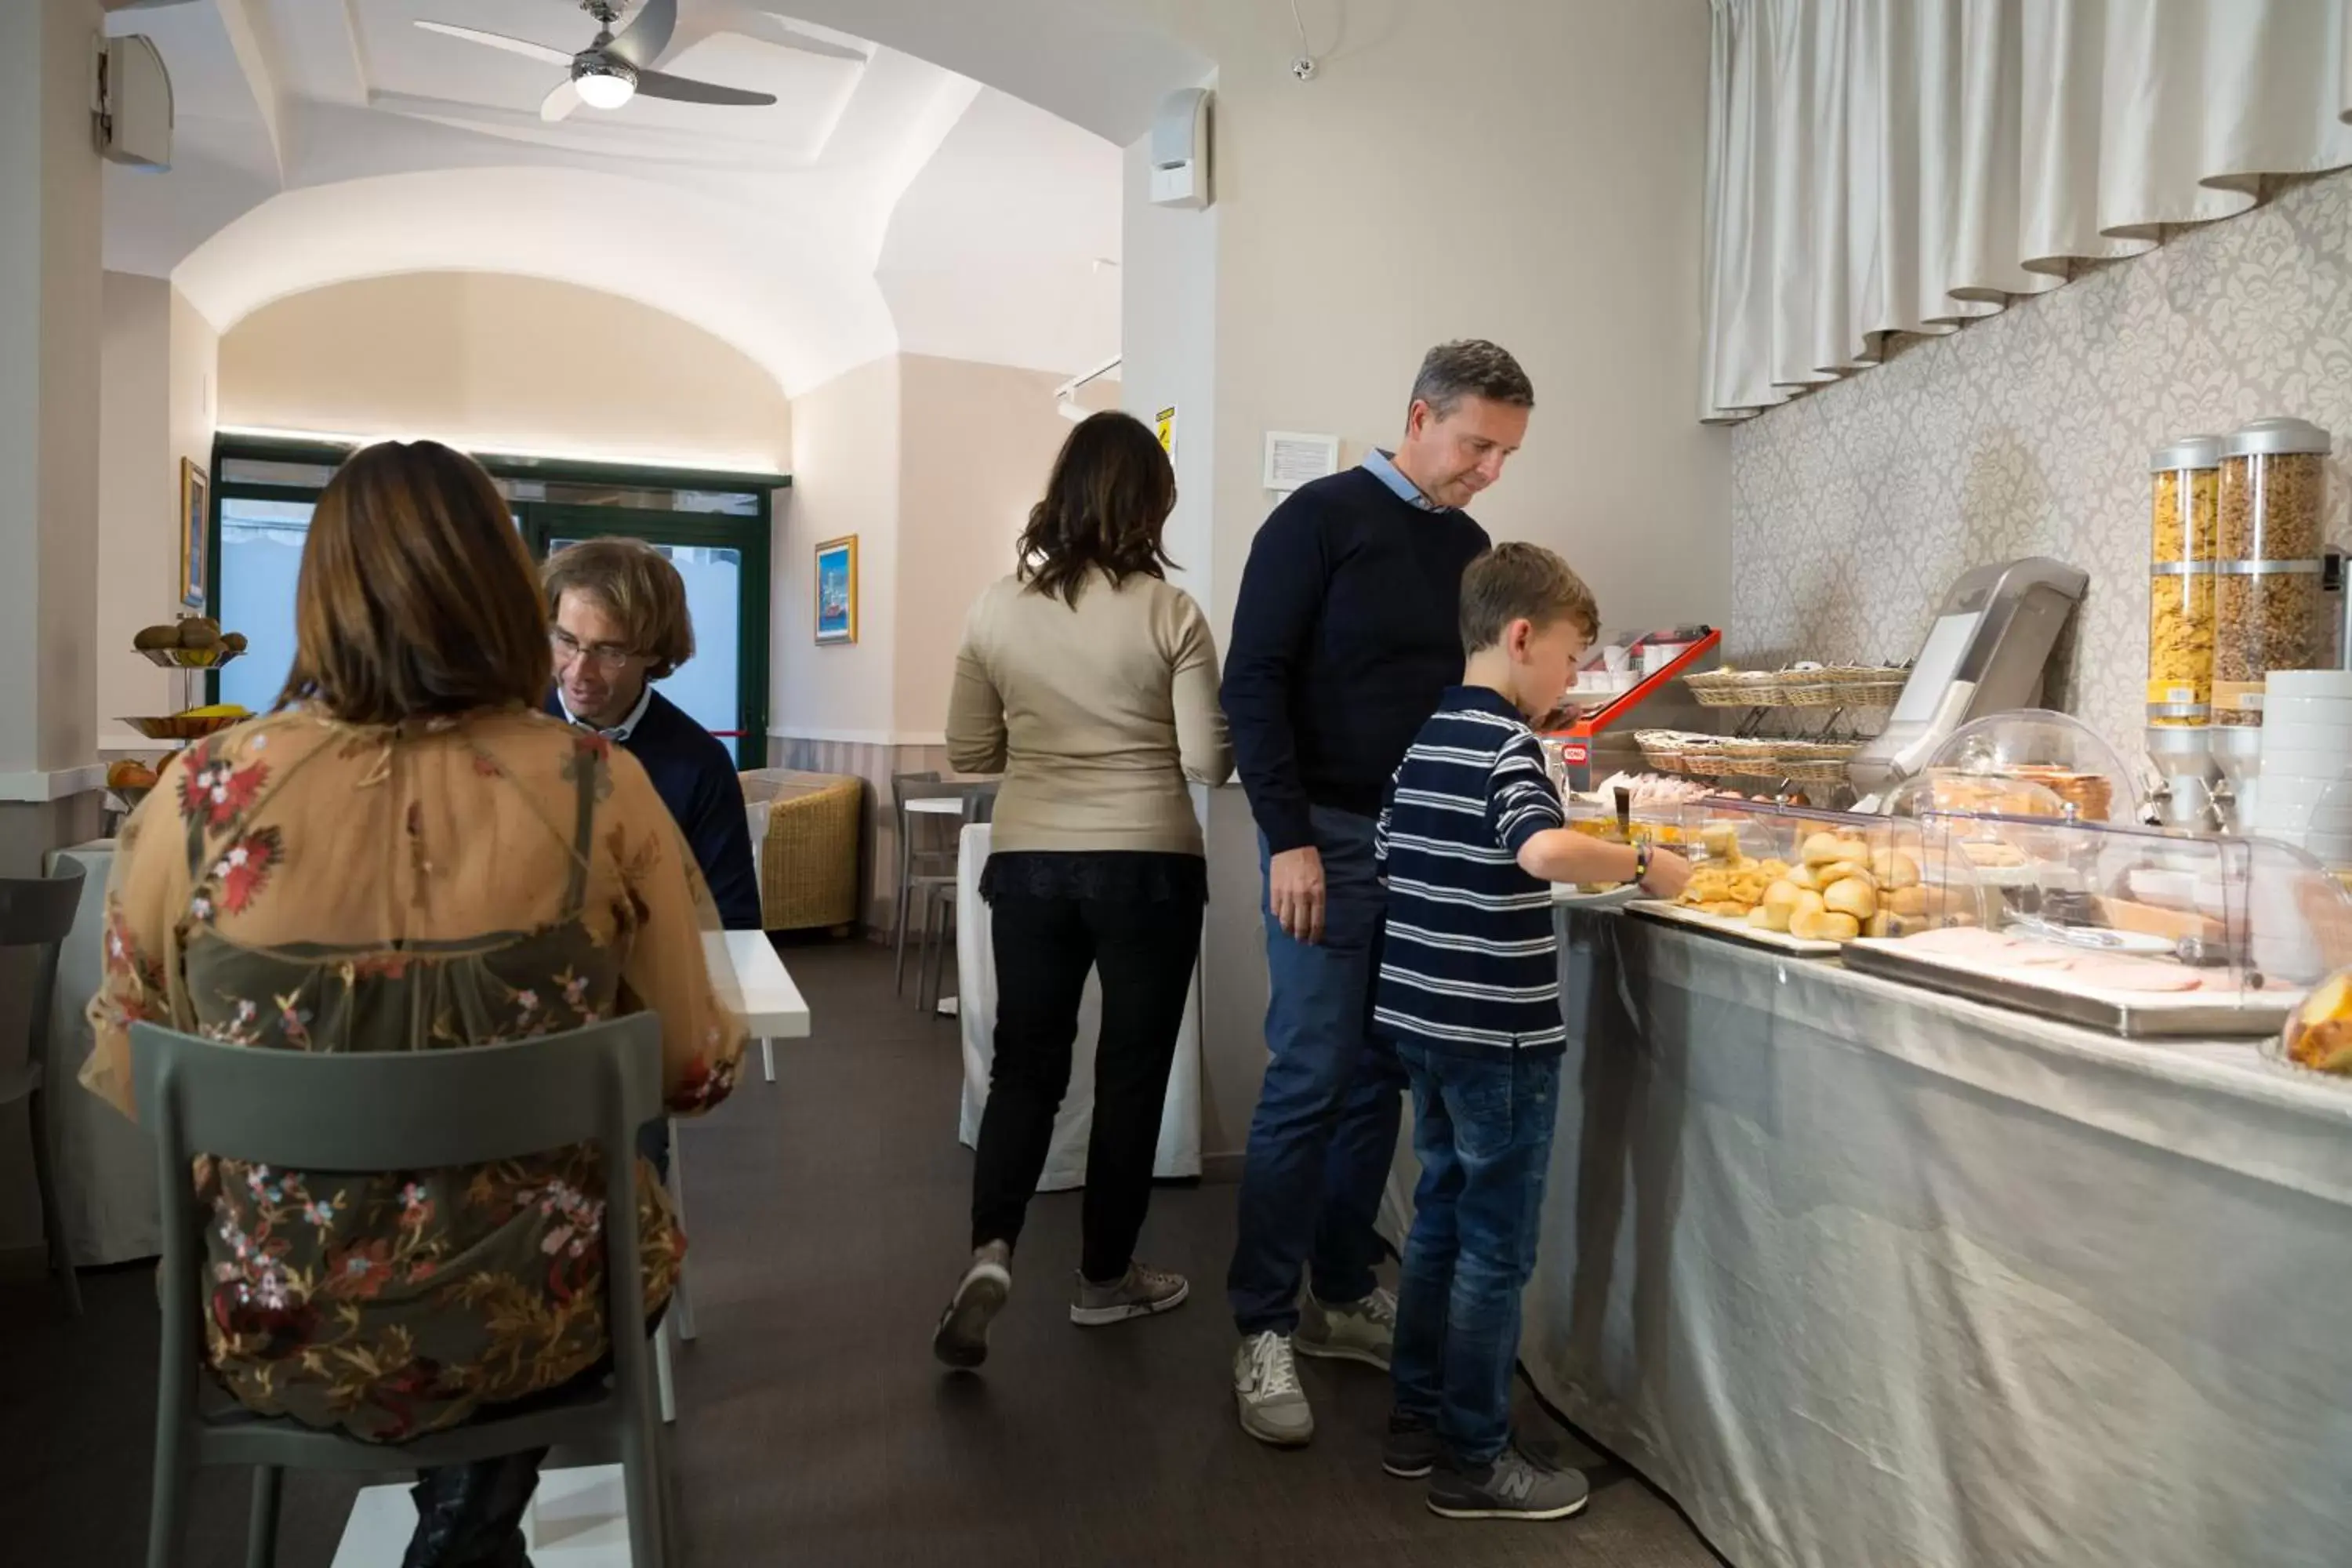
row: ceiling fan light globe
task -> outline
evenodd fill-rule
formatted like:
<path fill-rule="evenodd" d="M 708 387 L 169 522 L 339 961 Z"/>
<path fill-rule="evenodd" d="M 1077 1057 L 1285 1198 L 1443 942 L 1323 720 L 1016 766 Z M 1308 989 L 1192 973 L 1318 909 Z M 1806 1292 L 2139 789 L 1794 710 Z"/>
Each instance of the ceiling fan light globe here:
<path fill-rule="evenodd" d="M 614 110 L 625 105 L 635 96 L 636 84 L 634 71 L 616 62 L 604 61 L 575 68 L 573 78 L 574 85 L 583 103 L 599 110 Z"/>

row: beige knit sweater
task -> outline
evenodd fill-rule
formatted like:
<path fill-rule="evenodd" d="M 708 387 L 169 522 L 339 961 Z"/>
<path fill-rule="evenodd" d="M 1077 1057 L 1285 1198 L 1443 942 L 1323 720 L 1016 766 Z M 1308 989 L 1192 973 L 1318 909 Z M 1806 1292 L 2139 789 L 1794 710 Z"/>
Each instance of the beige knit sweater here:
<path fill-rule="evenodd" d="M 1143 851 L 1201 855 L 1204 846 L 1185 783 L 1223 784 L 1232 772 L 1232 751 L 1218 699 L 1219 664 L 1207 620 L 1191 595 L 1154 577 L 1132 576 L 1116 589 L 1100 574 L 1082 590 L 1075 608 L 1007 576 L 986 590 L 970 614 L 950 696 L 946 738 L 950 762 L 961 773 L 1005 774 L 994 813 L 993 849 L 1011 851 Z"/>

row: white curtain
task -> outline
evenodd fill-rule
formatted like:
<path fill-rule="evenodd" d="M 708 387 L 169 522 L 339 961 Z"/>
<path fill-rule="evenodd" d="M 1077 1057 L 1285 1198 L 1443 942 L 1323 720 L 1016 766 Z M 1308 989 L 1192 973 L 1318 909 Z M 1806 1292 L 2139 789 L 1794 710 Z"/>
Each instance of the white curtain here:
<path fill-rule="evenodd" d="M 2352 165 L 2352 0 L 1714 0 L 1704 288 L 1706 321 L 1703 418 L 1737 419 L 1876 362 L 1888 333 L 1945 331 L 2063 282 L 2075 260 L 2127 257 L 2152 247 L 2164 226 L 2229 217 L 2254 203 L 2261 178 Z"/>

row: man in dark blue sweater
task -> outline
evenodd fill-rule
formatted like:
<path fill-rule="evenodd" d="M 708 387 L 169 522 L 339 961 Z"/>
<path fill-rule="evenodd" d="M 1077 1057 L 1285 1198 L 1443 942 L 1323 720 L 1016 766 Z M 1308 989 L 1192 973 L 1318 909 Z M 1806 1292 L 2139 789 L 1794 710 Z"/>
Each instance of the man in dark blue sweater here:
<path fill-rule="evenodd" d="M 1524 437 L 1534 398 L 1528 377 L 1507 352 L 1475 340 L 1433 349 L 1415 380 L 1403 439 L 1395 453 L 1373 452 L 1360 468 L 1308 484 L 1277 507 L 1257 533 L 1242 582 L 1223 692 L 1239 769 L 1260 834 L 1271 999 L 1265 1027 L 1270 1060 L 1248 1142 L 1228 1297 L 1243 1340 L 1233 1368 L 1241 1425 L 1262 1441 L 1293 1447 L 1311 1438 L 1314 1422 L 1292 1360 L 1295 1352 L 1390 1365 L 1395 1298 L 1375 1285 L 1375 1217 L 1399 1131 L 1403 1067 L 1369 1030 L 1385 898 L 1375 870 L 1374 834 L 1386 787 L 1406 751 L 1463 667 L 1458 600 L 1464 570 L 1489 541 L 1462 508 L 1495 480 Z"/>
<path fill-rule="evenodd" d="M 729 929 L 761 930 L 762 911 L 740 778 L 726 746 L 650 686 L 694 657 L 694 639 L 684 584 L 675 566 L 654 547 L 637 540 L 607 538 L 575 543 L 550 557 L 543 573 L 555 658 L 556 686 L 547 710 L 606 736 L 637 758 L 679 827 L 707 882 L 722 924 Z"/>

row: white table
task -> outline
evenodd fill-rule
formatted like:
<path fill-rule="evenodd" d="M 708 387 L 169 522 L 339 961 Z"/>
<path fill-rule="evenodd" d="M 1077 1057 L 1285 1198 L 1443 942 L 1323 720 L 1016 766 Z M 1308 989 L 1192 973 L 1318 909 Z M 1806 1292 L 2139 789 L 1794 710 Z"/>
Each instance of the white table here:
<path fill-rule="evenodd" d="M 2336 1568 L 2352 1536 L 2352 1453 L 2343 1413 L 2352 1359 L 2338 1308 L 2352 1296 L 2352 1089 L 2264 1065 L 2248 1042 L 2130 1042 L 1619 915 L 1563 916 L 1562 1008 L 1570 1028 L 1550 1183 L 1520 1353 L 1536 1383 L 1565 1413 L 1671 1493 L 1728 1560 L 1755 1568 L 1906 1567 Z"/>
<path fill-rule="evenodd" d="M 962 816 L 965 807 L 961 796 L 924 796 L 902 802 L 903 810 L 913 814 L 954 816 Z"/>
<path fill-rule="evenodd" d="M 766 932 L 754 931 L 729 931 L 706 935 L 706 956 L 715 979 L 730 973 L 734 981 L 732 1000 L 742 1009 L 749 1037 L 761 1042 L 765 1081 L 774 1082 L 772 1040 L 780 1038 L 803 1038 L 811 1033 L 808 1007 Z"/>
<path fill-rule="evenodd" d="M 957 936 L 961 1026 L 964 1070 L 959 1141 L 975 1147 L 990 1087 L 996 1002 L 991 919 L 979 891 L 980 876 L 990 851 L 992 826 L 981 823 L 964 828 L 961 840 L 958 872 Z M 1099 978 L 1090 973 L 1082 997 L 1069 1085 L 1056 1118 L 1039 1191 L 1057 1191 L 1084 1186 L 1091 1126 L 1095 1050 L 1100 1029 Z M 1187 1178 L 1200 1175 L 1200 1056 L 1202 980 L 1197 963 L 1171 1072 L 1153 1167 L 1155 1178 Z"/>

